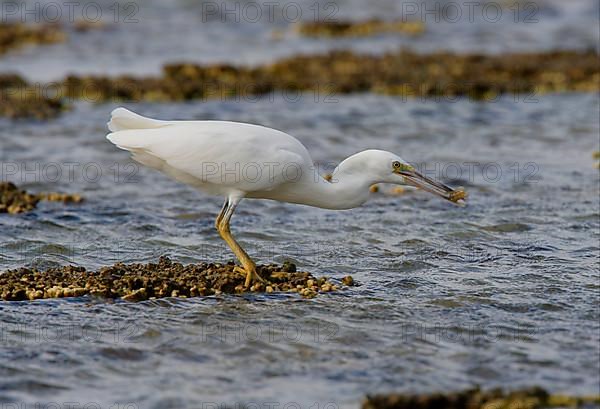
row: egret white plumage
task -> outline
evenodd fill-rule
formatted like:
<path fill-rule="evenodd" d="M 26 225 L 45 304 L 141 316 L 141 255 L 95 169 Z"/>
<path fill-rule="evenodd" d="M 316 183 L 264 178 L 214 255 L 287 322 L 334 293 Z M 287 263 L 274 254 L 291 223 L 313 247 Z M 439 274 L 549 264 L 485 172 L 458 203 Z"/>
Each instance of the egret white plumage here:
<path fill-rule="evenodd" d="M 256 271 L 256 264 L 233 237 L 230 230 L 230 220 L 238 204 L 243 198 L 276 200 L 328 209 L 350 209 L 362 204 L 368 199 L 370 186 L 380 183 L 416 186 L 458 204 L 464 204 L 465 191 L 453 189 L 421 174 L 411 165 L 395 154 L 380 150 L 368 150 L 357 153 L 342 161 L 333 172 L 333 181 L 328 181 L 316 172 L 310 153 L 297 139 L 281 131 L 253 124 L 224 121 L 164 121 L 146 118 L 123 108 L 118 108 L 112 112 L 107 138 L 118 147 L 131 152 L 134 160 L 149 167 L 159 170 L 179 181 L 212 194 L 226 197 L 215 224 L 219 233 L 243 266 L 238 270 L 246 275 L 245 286 L 250 286 L 253 281 L 263 281 Z"/>

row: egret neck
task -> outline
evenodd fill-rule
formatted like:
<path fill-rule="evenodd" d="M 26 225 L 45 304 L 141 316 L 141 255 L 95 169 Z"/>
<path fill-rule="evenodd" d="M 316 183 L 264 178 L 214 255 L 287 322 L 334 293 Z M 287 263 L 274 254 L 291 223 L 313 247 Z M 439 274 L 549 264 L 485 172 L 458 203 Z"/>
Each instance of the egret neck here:
<path fill-rule="evenodd" d="M 363 204 L 368 200 L 371 186 L 379 181 L 371 174 L 366 173 L 358 174 L 346 172 L 336 169 L 332 176 L 330 181 L 318 176 L 316 180 L 308 186 L 309 194 L 306 195 L 304 204 L 327 209 L 338 210 L 349 209 L 357 207 Z"/>
<path fill-rule="evenodd" d="M 341 210 L 354 208 L 363 204 L 368 200 L 371 186 L 378 183 L 393 182 L 398 183 L 398 179 L 391 181 L 371 165 L 370 151 L 363 151 L 349 157 L 338 165 L 329 179 L 324 178 L 316 172 L 315 167 L 303 169 L 302 177 L 294 183 L 276 192 L 268 192 L 263 196 L 254 196 L 322 208 L 334 210 Z"/>

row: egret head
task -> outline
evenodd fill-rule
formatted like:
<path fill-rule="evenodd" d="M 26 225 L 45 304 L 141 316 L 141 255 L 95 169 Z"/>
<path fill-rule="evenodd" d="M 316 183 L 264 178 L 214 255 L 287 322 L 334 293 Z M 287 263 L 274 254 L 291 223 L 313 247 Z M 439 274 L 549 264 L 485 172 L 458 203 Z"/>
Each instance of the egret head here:
<path fill-rule="evenodd" d="M 355 174 L 358 172 L 365 172 L 367 177 L 371 178 L 374 183 L 387 183 L 401 185 L 410 185 L 434 194 L 459 205 L 465 205 L 466 192 L 461 189 L 454 189 L 444 184 L 418 172 L 415 167 L 404 160 L 400 157 L 390 152 L 378 150 L 367 150 L 354 155 L 339 165 L 340 170 L 348 171 Z"/>

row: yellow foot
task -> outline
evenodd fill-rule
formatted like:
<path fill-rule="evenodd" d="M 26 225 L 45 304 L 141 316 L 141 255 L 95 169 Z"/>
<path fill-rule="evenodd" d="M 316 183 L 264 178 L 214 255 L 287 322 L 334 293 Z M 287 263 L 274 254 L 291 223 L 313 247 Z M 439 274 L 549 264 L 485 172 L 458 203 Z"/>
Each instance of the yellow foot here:
<path fill-rule="evenodd" d="M 234 270 L 236 272 L 242 274 L 245 276 L 245 282 L 244 287 L 248 288 L 254 283 L 259 282 L 264 284 L 268 284 L 268 282 L 258 275 L 258 274 L 254 268 L 247 270 L 241 267 L 235 265 Z"/>

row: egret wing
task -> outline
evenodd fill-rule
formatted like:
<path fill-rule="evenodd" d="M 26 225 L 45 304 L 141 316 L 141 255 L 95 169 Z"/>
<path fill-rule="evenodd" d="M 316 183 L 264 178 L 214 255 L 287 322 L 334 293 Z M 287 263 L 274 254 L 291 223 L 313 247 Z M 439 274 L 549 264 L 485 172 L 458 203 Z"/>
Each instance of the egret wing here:
<path fill-rule="evenodd" d="M 249 192 L 269 190 L 292 178 L 296 178 L 306 167 L 307 162 L 312 163 L 306 148 L 292 136 L 276 130 L 256 125 L 221 121 L 195 121 L 197 122 L 174 123 L 156 128 L 121 130 L 108 135 L 109 139 L 118 146 L 132 152 L 134 159 L 148 166 L 161 170 L 180 181 L 200 187 L 206 184 Z"/>

